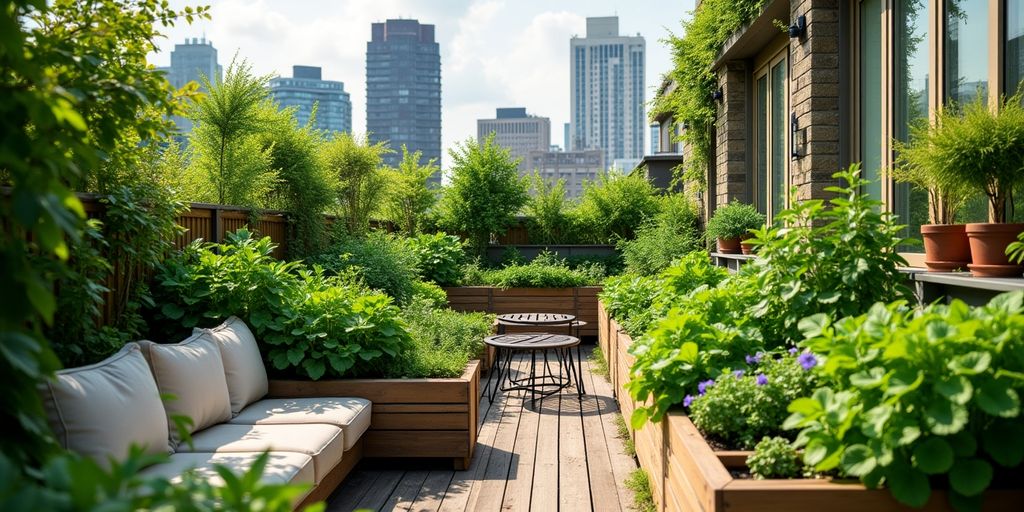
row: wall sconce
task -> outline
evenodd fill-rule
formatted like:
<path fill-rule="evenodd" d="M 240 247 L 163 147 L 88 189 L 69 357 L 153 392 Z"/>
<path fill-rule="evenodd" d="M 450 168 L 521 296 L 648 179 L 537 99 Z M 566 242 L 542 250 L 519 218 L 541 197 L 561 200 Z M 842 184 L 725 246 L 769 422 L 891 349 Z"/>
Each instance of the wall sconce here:
<path fill-rule="evenodd" d="M 724 94 L 722 88 L 720 88 L 716 90 L 711 94 L 712 101 L 713 100 L 717 102 L 721 102 L 724 98 Z"/>
<path fill-rule="evenodd" d="M 804 131 L 800 129 L 798 119 L 795 112 L 791 112 L 790 124 L 791 134 L 790 140 L 791 150 L 791 160 L 797 160 L 802 156 L 800 150 L 806 143 Z"/>
<path fill-rule="evenodd" d="M 688 122 L 686 121 L 685 120 L 682 124 L 682 129 L 684 130 L 688 130 L 690 127 Z"/>
<path fill-rule="evenodd" d="M 790 38 L 802 38 L 806 34 L 807 22 L 805 15 L 800 15 L 797 19 L 793 24 L 789 26 L 788 31 Z"/>

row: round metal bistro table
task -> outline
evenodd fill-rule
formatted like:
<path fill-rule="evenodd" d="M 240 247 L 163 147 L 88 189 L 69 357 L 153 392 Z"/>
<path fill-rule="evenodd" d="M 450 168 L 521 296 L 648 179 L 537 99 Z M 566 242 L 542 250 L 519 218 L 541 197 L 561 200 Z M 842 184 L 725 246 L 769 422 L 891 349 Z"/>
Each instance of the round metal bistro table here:
<path fill-rule="evenodd" d="M 498 315 L 496 320 L 499 334 L 504 334 L 507 326 L 526 327 L 567 327 L 570 334 L 575 330 L 575 334 L 578 339 L 581 326 L 587 325 L 587 321 L 577 320 L 575 315 L 554 313 L 511 313 Z M 578 373 L 582 374 L 582 358 L 580 345 L 576 344 L 576 358 L 578 366 Z M 577 378 L 577 385 L 581 394 L 587 393 L 582 379 Z"/>
<path fill-rule="evenodd" d="M 520 334 L 501 334 L 485 338 L 485 344 L 496 348 L 497 377 L 494 384 L 490 389 L 489 400 L 493 402 L 496 392 L 519 391 L 529 392 L 532 400 L 536 400 L 538 396 L 542 398 L 559 392 L 575 383 L 577 388 L 578 396 L 582 398 L 583 391 L 580 385 L 580 376 L 581 368 L 577 369 L 573 361 L 572 348 L 578 346 L 580 342 L 579 338 L 573 336 L 542 333 L 524 333 Z M 511 371 L 511 363 L 516 352 L 530 352 L 529 374 L 525 377 L 513 378 Z M 542 374 L 538 376 L 537 363 L 542 363 Z M 553 372 L 551 366 L 552 361 L 557 364 L 557 374 Z M 555 361 L 550 360 L 549 353 L 553 353 Z"/>

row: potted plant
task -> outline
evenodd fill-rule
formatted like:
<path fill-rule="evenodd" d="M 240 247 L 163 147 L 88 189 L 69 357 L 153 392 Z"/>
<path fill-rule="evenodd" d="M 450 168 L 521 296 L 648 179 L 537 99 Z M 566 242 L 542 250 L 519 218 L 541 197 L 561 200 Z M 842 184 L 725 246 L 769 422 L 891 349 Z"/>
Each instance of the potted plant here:
<path fill-rule="evenodd" d="M 998 110 L 993 112 L 981 97 L 961 107 L 940 113 L 931 142 L 934 160 L 943 164 L 937 168 L 939 182 L 962 182 L 972 189 L 986 194 L 989 204 L 989 223 L 967 223 L 966 229 L 971 249 L 972 263 L 969 267 L 973 275 L 980 277 L 1002 277 L 1020 275 L 1024 269 L 1021 265 L 1011 263 L 1006 254 L 1006 249 L 1024 229 L 1024 224 L 1006 224 L 1011 213 L 1013 189 L 1024 180 L 1024 108 L 1021 104 L 1022 96 L 1018 94 L 1000 102 Z"/>
<path fill-rule="evenodd" d="M 898 156 L 896 164 L 889 173 L 897 182 L 906 183 L 927 191 L 929 199 L 929 224 L 921 225 L 920 229 L 925 251 L 925 264 L 928 270 L 946 272 L 964 270 L 971 262 L 971 252 L 965 225 L 954 222 L 956 214 L 968 199 L 972 188 L 962 180 L 950 180 L 941 170 L 946 163 L 937 151 L 932 150 L 936 139 L 942 137 L 943 124 L 931 124 L 925 121 L 912 127 L 910 141 L 906 143 L 896 140 L 894 144 Z M 940 117 L 951 114 L 939 113 Z"/>
<path fill-rule="evenodd" d="M 713 215 L 706 225 L 706 235 L 716 240 L 718 251 L 722 253 L 733 254 L 743 251 L 744 255 L 750 253 L 750 246 L 741 246 L 742 239 L 749 238 L 749 231 L 764 226 L 765 216 L 759 212 L 751 205 L 733 202 L 716 209 Z"/>

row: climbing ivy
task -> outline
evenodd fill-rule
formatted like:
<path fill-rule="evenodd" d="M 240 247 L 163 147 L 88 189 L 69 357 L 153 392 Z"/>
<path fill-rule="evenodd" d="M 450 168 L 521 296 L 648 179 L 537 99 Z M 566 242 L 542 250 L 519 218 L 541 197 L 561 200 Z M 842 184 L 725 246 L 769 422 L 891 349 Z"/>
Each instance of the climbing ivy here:
<path fill-rule="evenodd" d="M 760 14 L 766 0 L 704 0 L 689 21 L 682 21 L 683 36 L 670 35 L 666 41 L 672 49 L 674 68 L 665 78 L 675 80 L 677 86 L 673 91 L 655 98 L 651 111 L 652 116 L 667 112 L 674 113 L 676 121 L 688 125 L 678 140 L 692 147 L 692 156 L 684 163 L 683 178 L 686 182 L 698 183 L 702 190 L 706 187 L 704 177 L 711 148 L 711 128 L 715 125 L 716 107 L 711 96 L 718 86 L 716 73 L 712 66 L 725 42 L 737 30 Z"/>

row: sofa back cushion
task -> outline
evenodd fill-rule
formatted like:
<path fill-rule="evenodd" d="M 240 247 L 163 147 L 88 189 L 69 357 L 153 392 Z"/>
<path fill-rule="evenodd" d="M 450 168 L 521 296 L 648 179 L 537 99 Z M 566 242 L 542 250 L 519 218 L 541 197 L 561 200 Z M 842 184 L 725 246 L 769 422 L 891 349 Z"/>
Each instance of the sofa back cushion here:
<path fill-rule="evenodd" d="M 160 394 L 174 396 L 165 403 L 171 450 L 176 448 L 181 439 L 171 417 L 178 415 L 189 417 L 193 422 L 189 429 L 190 433 L 230 420 L 231 416 L 230 400 L 220 351 L 209 332 L 200 332 L 177 344 L 159 344 L 150 342 L 142 344 Z"/>
<path fill-rule="evenodd" d="M 103 467 L 107 467 L 110 457 L 121 461 L 127 456 L 131 445 L 141 446 L 148 454 L 168 454 L 168 426 L 165 412 L 156 383 L 138 344 L 129 342 L 119 352 L 96 364 L 58 371 L 55 378 L 42 386 L 43 401 L 48 421 L 62 447 L 95 460 Z"/>
<path fill-rule="evenodd" d="M 231 406 L 232 415 L 237 415 L 244 407 L 264 397 L 268 392 L 268 376 L 256 341 L 252 332 L 242 320 L 232 316 L 219 326 L 208 331 L 216 341 L 222 357 Z M 193 334 L 203 331 L 198 329 Z"/>

